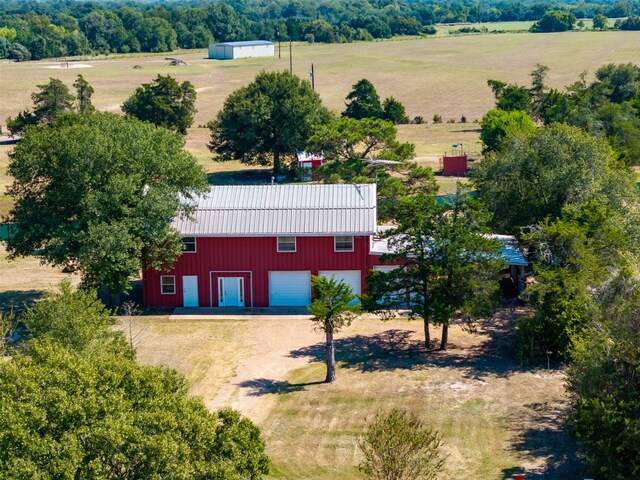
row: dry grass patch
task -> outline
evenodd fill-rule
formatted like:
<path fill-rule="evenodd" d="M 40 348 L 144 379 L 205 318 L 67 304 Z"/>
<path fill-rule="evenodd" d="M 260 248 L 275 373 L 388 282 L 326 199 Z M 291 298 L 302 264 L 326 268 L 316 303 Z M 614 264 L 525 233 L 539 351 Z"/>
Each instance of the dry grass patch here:
<path fill-rule="evenodd" d="M 338 340 L 337 357 L 339 361 L 338 380 L 333 385 L 315 384 L 324 377 L 321 345 L 316 345 L 293 351 L 291 355 L 307 355 L 312 363 L 289 373 L 286 382 L 266 389 L 264 395 L 278 394 L 278 400 L 261 427 L 266 438 L 269 452 L 276 466 L 274 478 L 337 479 L 359 478 L 356 440 L 376 413 L 396 407 L 411 409 L 444 434 L 446 452 L 449 456 L 444 478 L 477 480 L 502 478 L 522 468 L 528 471 L 528 478 L 563 477 L 562 473 L 575 472 L 576 463 L 555 461 L 562 455 L 573 456 L 573 445 L 561 428 L 554 433 L 536 431 L 539 416 L 566 410 L 563 373 L 556 371 L 523 371 L 506 356 L 506 345 L 500 336 L 505 334 L 504 328 L 482 330 L 478 337 L 455 328 L 450 350 L 446 352 L 426 352 L 420 345 L 420 323 L 396 321 L 385 325 L 375 320 L 362 320 Z M 543 438 L 556 452 L 541 451 L 537 443 Z M 555 426 L 562 421 L 555 418 Z"/>
<path fill-rule="evenodd" d="M 80 280 L 79 276 L 62 272 L 60 268 L 42 264 L 39 258 L 31 256 L 10 260 L 4 243 L 0 242 L 0 309 L 21 308 L 40 298 L 46 291 L 53 289 L 63 280 L 68 279 L 77 284 Z"/>
<path fill-rule="evenodd" d="M 213 398 L 223 386 L 227 384 L 235 374 L 236 368 L 244 359 L 247 353 L 245 346 L 247 330 L 246 321 L 169 320 L 166 316 L 134 316 L 131 321 L 134 341 L 138 362 L 148 365 L 161 365 L 174 368 L 185 375 L 190 385 L 190 392 L 207 400 Z M 119 317 L 117 327 L 129 336 L 129 317 Z"/>

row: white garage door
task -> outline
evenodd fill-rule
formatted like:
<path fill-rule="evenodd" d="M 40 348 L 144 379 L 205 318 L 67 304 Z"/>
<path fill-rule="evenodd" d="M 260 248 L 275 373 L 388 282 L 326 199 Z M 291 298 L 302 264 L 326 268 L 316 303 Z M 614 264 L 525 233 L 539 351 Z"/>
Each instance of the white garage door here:
<path fill-rule="evenodd" d="M 353 271 L 320 271 L 319 276 L 332 277 L 338 280 L 343 280 L 346 284 L 350 286 L 354 294 L 359 295 L 361 294 L 361 273 L 358 269 Z M 351 304 L 355 304 L 359 303 L 359 300 L 354 300 Z"/>
<path fill-rule="evenodd" d="M 311 293 L 310 289 L 311 279 L 311 273 L 307 271 L 281 271 L 279 272 L 273 271 L 269 273 L 269 298 L 270 306 L 307 306 L 311 300 Z"/>

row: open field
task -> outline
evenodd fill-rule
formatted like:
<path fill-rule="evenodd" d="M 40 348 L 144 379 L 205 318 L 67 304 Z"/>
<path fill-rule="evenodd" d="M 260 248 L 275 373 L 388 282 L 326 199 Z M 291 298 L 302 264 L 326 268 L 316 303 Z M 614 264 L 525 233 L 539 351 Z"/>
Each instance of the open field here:
<path fill-rule="evenodd" d="M 493 104 L 491 92 L 486 85 L 486 79 L 495 78 L 522 83 L 528 82 L 530 72 L 538 62 L 550 66 L 548 84 L 559 88 L 573 82 L 583 70 L 591 73 L 602 64 L 612 62 L 640 62 L 640 32 L 572 32 L 553 34 L 512 34 L 438 37 L 431 38 L 330 45 L 322 44 L 296 44 L 293 49 L 295 73 L 306 79 L 311 62 L 315 64 L 317 90 L 329 108 L 340 111 L 352 84 L 364 77 L 372 80 L 382 97 L 393 95 L 405 104 L 410 116 L 421 115 L 428 119 L 438 112 L 445 120 L 466 115 L 470 121 L 481 117 Z M 235 89 L 247 83 L 261 70 L 289 69 L 288 48 L 283 48 L 282 57 L 218 61 L 205 59 L 205 50 L 187 51 L 156 55 L 122 56 L 116 58 L 82 59 L 92 68 L 64 68 L 53 70 L 47 67 L 61 64 L 51 61 L 0 64 L 0 82 L 3 86 L 4 100 L 0 106 L 0 118 L 4 119 L 31 105 L 30 92 L 53 75 L 70 84 L 80 72 L 95 88 L 94 102 L 100 109 L 118 111 L 120 105 L 139 84 L 152 80 L 157 74 L 171 74 L 181 81 L 190 80 L 199 91 L 196 125 L 205 123 L 216 115 L 227 95 Z M 166 56 L 183 58 L 190 65 L 183 67 L 166 66 Z M 141 65 L 142 69 L 133 69 L 133 65 Z"/>
<path fill-rule="evenodd" d="M 539 63 L 550 66 L 548 85 L 561 88 L 575 81 L 581 72 L 586 71 L 591 75 L 601 64 L 627 62 L 640 63 L 640 32 L 572 32 L 553 34 L 448 35 L 419 39 L 414 38 L 351 44 L 294 44 L 293 72 L 307 79 L 310 63 L 314 63 L 316 74 L 316 88 L 327 106 L 336 111 L 343 109 L 345 97 L 354 83 L 365 76 L 374 83 L 381 97 L 394 96 L 404 103 L 410 118 L 420 114 L 428 123 L 436 112 L 446 121 L 466 116 L 469 124 L 409 125 L 399 127 L 400 139 L 416 143 L 418 157 L 437 157 L 450 150 L 452 143 L 464 142 L 466 150 L 472 153 L 480 151 L 475 123 L 493 104 L 493 98 L 486 82 L 490 77 L 523 84 L 529 82 L 529 72 Z M 171 74 L 181 81 L 190 80 L 198 91 L 196 122 L 186 138 L 187 147 L 211 173 L 219 171 L 228 172 L 243 166 L 212 164 L 207 148 L 208 130 L 202 127 L 215 116 L 229 93 L 252 80 L 260 70 L 283 70 L 289 67 L 288 47 L 283 44 L 282 57 L 221 61 L 207 60 L 205 50 L 183 51 L 166 54 L 127 55 L 82 59 L 82 64 L 91 68 L 59 68 L 62 62 L 48 61 L 18 63 L 0 62 L 0 73 L 4 101 L 0 103 L 0 122 L 31 106 L 30 94 L 50 77 L 58 77 L 70 85 L 80 72 L 95 87 L 94 102 L 99 109 L 118 112 L 121 104 L 141 83 L 150 81 L 158 74 Z M 0 143 L 0 196 L 11 181 L 6 172 L 7 154 L 13 146 Z M 486 27 L 520 30 L 524 21 L 500 24 L 487 24 Z M 190 65 L 182 67 L 167 66 L 167 56 L 183 58 Z M 10 202 L 7 197 L 0 197 L 0 213 L 6 213 Z M 226 174 L 226 181 L 233 181 L 233 174 Z"/>
<path fill-rule="evenodd" d="M 510 478 L 513 473 L 527 471 L 527 479 L 558 478 L 579 478 L 573 443 L 559 425 L 567 407 L 563 374 L 558 370 L 523 370 L 509 358 L 508 347 L 512 317 L 506 309 L 474 335 L 455 327 L 451 334 L 451 347 L 447 352 L 427 351 L 420 345 L 421 322 L 398 319 L 386 323 L 373 318 L 359 319 L 337 338 L 338 379 L 332 386 L 320 383 L 324 377 L 322 335 L 313 331 L 310 321 L 283 318 L 276 320 L 169 320 L 165 317 L 138 317 L 134 322 L 134 331 L 140 332 L 137 349 L 140 362 L 175 367 L 190 378 L 192 393 L 201 397 L 211 409 L 227 405 L 238 409 L 259 424 L 274 462 L 273 478 L 334 479 L 360 478 L 357 468 L 359 454 L 355 445 L 367 422 L 378 412 L 397 407 L 411 409 L 444 434 L 446 452 L 449 456 L 445 478 L 474 480 Z"/>

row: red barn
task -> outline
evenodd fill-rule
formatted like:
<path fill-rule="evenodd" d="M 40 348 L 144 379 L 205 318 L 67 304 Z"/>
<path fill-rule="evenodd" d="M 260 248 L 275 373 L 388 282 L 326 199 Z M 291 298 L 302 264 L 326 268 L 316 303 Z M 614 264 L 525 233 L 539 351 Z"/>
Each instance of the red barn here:
<path fill-rule="evenodd" d="M 373 237 L 376 232 L 376 186 L 372 184 L 357 185 L 318 185 L 212 186 L 209 193 L 198 199 L 192 218 L 175 218 L 173 225 L 183 237 L 184 250 L 170 271 L 146 270 L 143 276 L 144 304 L 151 307 L 239 307 L 306 306 L 311 298 L 310 283 L 312 275 L 326 275 L 345 280 L 358 295 L 364 290 L 366 275 L 378 265 L 382 251 L 377 251 Z"/>

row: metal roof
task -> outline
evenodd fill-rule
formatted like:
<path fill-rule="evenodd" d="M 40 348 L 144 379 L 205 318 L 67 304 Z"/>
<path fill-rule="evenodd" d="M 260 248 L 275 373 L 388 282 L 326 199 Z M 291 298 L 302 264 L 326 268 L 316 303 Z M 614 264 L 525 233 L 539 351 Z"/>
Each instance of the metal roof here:
<path fill-rule="evenodd" d="M 521 249 L 515 237 L 511 235 L 487 234 L 486 237 L 496 239 L 500 241 L 501 258 L 505 261 L 506 265 L 523 266 L 527 266 L 528 262 Z M 370 255 L 381 255 L 394 253 L 392 249 L 389 247 L 388 238 L 374 237 L 370 251 Z M 394 227 L 382 226 L 378 226 L 378 232 L 383 233 L 392 229 Z"/>
<path fill-rule="evenodd" d="M 343 235 L 370 235 L 376 232 L 376 184 L 355 184 L 315 185 L 262 185 L 212 186 L 207 194 L 195 199 L 195 211 L 190 218 L 180 217 L 174 219 L 172 226 L 184 236 L 268 236 L 285 235 L 300 236 Z"/>
<path fill-rule="evenodd" d="M 219 45 L 236 47 L 249 46 L 257 46 L 270 45 L 274 45 L 274 42 L 263 40 L 254 40 L 250 41 L 245 41 L 223 42 L 211 45 L 215 46 Z"/>

